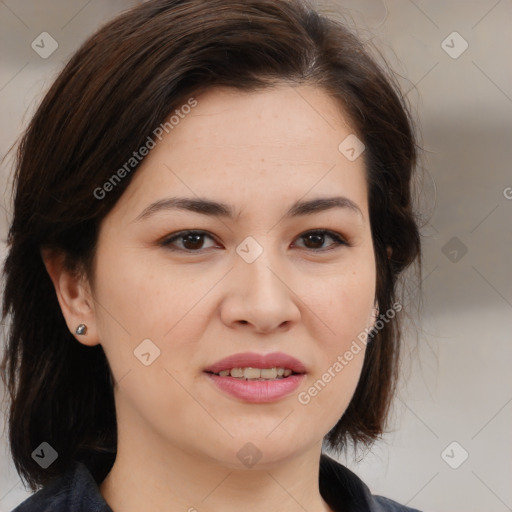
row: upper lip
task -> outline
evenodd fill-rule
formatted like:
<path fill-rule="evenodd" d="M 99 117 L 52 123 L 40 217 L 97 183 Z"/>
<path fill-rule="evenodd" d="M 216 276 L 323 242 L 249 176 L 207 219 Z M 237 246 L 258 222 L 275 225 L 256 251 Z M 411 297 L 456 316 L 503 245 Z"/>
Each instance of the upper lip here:
<path fill-rule="evenodd" d="M 224 370 L 228 370 L 234 368 L 241 368 L 250 367 L 263 369 L 277 367 L 289 369 L 296 373 L 306 373 L 305 365 L 299 360 L 285 353 L 277 352 L 266 354 L 260 354 L 252 352 L 245 352 L 231 355 L 207 367 L 204 371 L 208 372 L 217 373 Z"/>

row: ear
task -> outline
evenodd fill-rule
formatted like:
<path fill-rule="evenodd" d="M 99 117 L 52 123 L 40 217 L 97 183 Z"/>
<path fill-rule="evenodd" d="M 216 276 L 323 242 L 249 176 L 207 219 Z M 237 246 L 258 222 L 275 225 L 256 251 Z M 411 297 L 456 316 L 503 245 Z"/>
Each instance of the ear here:
<path fill-rule="evenodd" d="M 387 246 L 387 253 L 388 259 L 391 258 L 392 254 L 392 250 L 391 246 Z"/>
<path fill-rule="evenodd" d="M 64 254 L 46 249 L 41 249 L 41 255 L 47 271 L 53 283 L 61 310 L 66 321 L 68 328 L 78 341 L 83 344 L 89 346 L 93 346 L 99 344 L 99 339 L 97 333 L 95 312 L 93 299 L 89 284 L 84 278 L 79 277 L 65 268 L 64 261 Z M 86 333 L 82 335 L 75 334 L 76 329 L 79 324 L 85 324 L 87 327 Z"/>

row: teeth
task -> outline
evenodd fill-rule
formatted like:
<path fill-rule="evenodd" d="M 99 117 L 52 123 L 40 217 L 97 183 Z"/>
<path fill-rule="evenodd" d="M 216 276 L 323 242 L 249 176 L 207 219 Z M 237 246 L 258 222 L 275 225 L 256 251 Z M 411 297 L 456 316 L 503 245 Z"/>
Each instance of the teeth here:
<path fill-rule="evenodd" d="M 247 380 L 257 379 L 261 378 L 261 369 L 248 367 L 243 370 L 243 375 Z"/>
<path fill-rule="evenodd" d="M 263 369 L 248 367 L 244 368 L 233 368 L 230 370 L 223 370 L 218 373 L 219 376 L 225 377 L 229 376 L 247 380 L 270 380 L 284 378 L 289 376 L 293 373 L 291 369 L 279 368 L 276 367 Z"/>
<path fill-rule="evenodd" d="M 266 379 L 273 379 L 277 378 L 277 368 L 273 368 L 269 369 L 261 369 L 260 373 L 260 377 Z"/>

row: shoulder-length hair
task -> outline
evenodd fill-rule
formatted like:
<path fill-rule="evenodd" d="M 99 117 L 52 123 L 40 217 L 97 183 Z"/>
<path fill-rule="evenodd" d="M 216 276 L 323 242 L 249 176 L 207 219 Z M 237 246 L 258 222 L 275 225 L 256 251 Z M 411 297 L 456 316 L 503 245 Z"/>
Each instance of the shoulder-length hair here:
<path fill-rule="evenodd" d="M 16 469 L 34 490 L 62 473 L 74 461 L 84 462 L 98 482 L 106 476 L 116 456 L 117 432 L 112 377 L 102 346 L 87 347 L 77 341 L 68 329 L 41 256 L 41 248 L 50 248 L 64 254 L 67 268 L 91 278 L 99 226 L 134 177 L 138 164 L 99 199 L 98 191 L 171 114 L 193 96 L 215 86 L 227 86 L 254 92 L 280 83 L 317 85 L 334 98 L 349 118 L 358 137 L 363 143 L 371 228 L 377 270 L 376 295 L 381 313 L 391 309 L 396 299 L 398 276 L 412 263 L 421 258 L 420 234 L 413 206 L 411 186 L 418 156 L 412 120 L 396 81 L 342 22 L 323 16 L 300 0 L 151 0 L 125 12 L 102 27 L 76 51 L 44 97 L 22 137 L 17 150 L 13 187 L 13 216 L 8 235 L 8 254 L 4 268 L 3 320 L 10 316 L 1 371 L 10 401 L 8 419 L 10 448 Z M 399 315 L 383 323 L 368 346 L 358 386 L 346 412 L 324 439 L 335 450 L 350 442 L 369 445 L 382 434 L 397 380 L 401 332 Z M 42 469 L 31 456 L 41 442 L 48 442 L 59 454 L 52 466 Z"/>

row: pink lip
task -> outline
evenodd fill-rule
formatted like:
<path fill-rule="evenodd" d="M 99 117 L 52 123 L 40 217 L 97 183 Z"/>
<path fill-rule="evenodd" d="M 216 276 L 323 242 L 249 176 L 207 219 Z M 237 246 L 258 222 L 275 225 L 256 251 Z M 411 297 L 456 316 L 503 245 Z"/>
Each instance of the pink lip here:
<path fill-rule="evenodd" d="M 235 354 L 219 361 L 208 367 L 204 371 L 213 383 L 222 391 L 243 401 L 253 403 L 266 403 L 276 401 L 294 392 L 306 376 L 306 369 L 303 363 L 297 359 L 284 353 L 275 352 L 270 354 L 246 353 Z M 278 367 L 291 369 L 295 373 L 285 378 L 265 381 L 246 380 L 230 377 L 222 377 L 216 374 L 223 370 L 246 367 L 259 368 L 269 368 Z"/>
<path fill-rule="evenodd" d="M 208 373 L 207 376 L 220 390 L 243 401 L 253 403 L 266 403 L 276 401 L 294 392 L 306 376 L 305 374 L 293 374 L 288 377 L 280 379 L 264 381 L 250 380 L 246 380 L 230 377 L 222 377 L 212 373 Z"/>
<path fill-rule="evenodd" d="M 261 368 L 259 369 L 278 367 L 291 369 L 295 373 L 306 373 L 306 369 L 304 364 L 296 358 L 280 352 L 276 352 L 268 354 L 261 354 L 250 352 L 231 355 L 221 360 L 206 368 L 204 371 L 214 373 L 219 373 L 220 371 L 235 368 L 246 368 L 244 367 Z"/>

